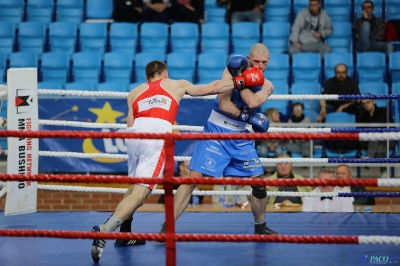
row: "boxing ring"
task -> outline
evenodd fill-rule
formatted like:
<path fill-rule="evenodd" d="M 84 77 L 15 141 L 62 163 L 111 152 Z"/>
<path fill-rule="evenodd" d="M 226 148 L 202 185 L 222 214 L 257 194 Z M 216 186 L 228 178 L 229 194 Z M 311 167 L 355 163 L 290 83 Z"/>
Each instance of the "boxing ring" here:
<path fill-rule="evenodd" d="M 314 179 L 290 180 L 261 180 L 226 178 L 222 179 L 173 177 L 175 160 L 187 160 L 187 157 L 174 157 L 174 147 L 177 140 L 226 139 L 323 140 L 400 140 L 398 129 L 316 129 L 313 133 L 307 129 L 284 129 L 272 128 L 268 133 L 218 135 L 214 134 L 182 133 L 152 134 L 116 132 L 8 130 L 0 131 L 0 137 L 17 138 L 90 138 L 94 139 L 109 138 L 131 138 L 166 139 L 166 161 L 163 179 L 104 175 L 58 174 L 0 174 L 0 181 L 47 182 L 102 183 L 120 183 L 129 184 L 140 183 L 163 184 L 165 196 L 165 213 L 135 213 L 132 227 L 135 233 L 105 233 L 89 232 L 92 226 L 106 220 L 110 213 L 94 212 L 36 212 L 13 216 L 0 216 L 0 246 L 3 252 L 0 258 L 0 265 L 93 265 L 90 253 L 91 239 L 128 239 L 148 240 L 146 245 L 115 248 L 109 240 L 99 264 L 104 265 L 231 265 L 308 265 L 318 263 L 327 265 L 388 264 L 400 264 L 400 255 L 398 251 L 400 242 L 400 218 L 398 214 L 374 213 L 266 213 L 267 225 L 281 234 L 277 236 L 253 235 L 254 224 L 251 213 L 245 212 L 206 213 L 185 212 L 174 227 L 173 218 L 173 184 L 228 184 L 282 186 L 313 186 L 324 185 L 394 187 L 400 186 L 400 180 L 388 179 L 318 180 Z M 298 162 L 320 164 L 338 163 L 361 164 L 396 164 L 400 162 L 398 158 L 366 159 L 335 158 L 325 159 L 299 159 L 293 158 L 271 159 L 263 158 L 264 162 Z M 121 155 L 90 154 L 86 155 L 40 151 L 39 156 L 75 156 L 79 158 L 111 157 L 126 158 Z M 339 193 L 331 196 L 367 196 L 398 197 L 399 193 L 369 193 L 365 194 Z M 94 96 L 98 93 L 70 91 L 39 90 L 40 93 Z M 357 95 L 351 99 L 397 99 L 397 95 Z M 101 92 L 102 96 L 126 97 L 127 93 L 113 93 Z M 322 95 L 295 95 L 304 99 L 320 99 Z M 166 235 L 157 234 L 164 219 L 166 222 Z M 288 99 L 293 95 L 276 95 L 270 99 Z M 105 188 L 108 193 L 122 193 L 125 191 Z M 347 96 L 333 95 L 332 98 L 340 99 Z M 38 189 L 46 189 L 45 186 L 38 185 Z M 318 197 L 320 193 L 306 195 Z M 39 120 L 38 123 L 54 123 Z M 222 191 L 214 195 L 224 195 Z M 304 194 L 289 194 L 300 196 Z"/>

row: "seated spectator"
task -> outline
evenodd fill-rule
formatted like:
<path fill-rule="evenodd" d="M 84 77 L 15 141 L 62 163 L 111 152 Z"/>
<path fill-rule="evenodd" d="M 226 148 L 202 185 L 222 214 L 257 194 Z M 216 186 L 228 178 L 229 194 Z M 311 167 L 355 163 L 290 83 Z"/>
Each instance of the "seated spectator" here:
<path fill-rule="evenodd" d="M 383 52 L 389 55 L 393 50 L 393 45 L 385 41 L 385 37 L 386 25 L 384 21 L 380 18 L 375 17 L 373 14 L 374 9 L 374 5 L 372 1 L 364 1 L 362 5 L 362 17 L 357 19 L 353 23 L 353 28 L 356 41 L 356 48 L 358 52 L 375 51 Z"/>
<path fill-rule="evenodd" d="M 276 166 L 277 172 L 266 178 L 273 179 L 282 179 L 289 178 L 300 179 L 304 178 L 301 175 L 295 174 L 292 171 L 293 166 L 292 163 L 277 163 Z M 288 205 L 289 206 L 293 204 L 302 204 L 303 200 L 303 197 L 281 196 L 268 196 L 267 192 L 267 204 L 275 204 L 280 203 L 284 205 Z M 311 192 L 312 188 L 308 186 L 281 186 L 277 187 L 271 186 L 266 186 L 267 191 L 273 192 L 280 191 L 303 192 Z M 280 158 L 291 158 L 291 156 L 287 154 L 282 154 L 277 157 Z"/>
<path fill-rule="evenodd" d="M 135 23 L 140 22 L 142 18 L 143 6 L 143 0 L 132 0 L 128 1 L 124 0 L 114 0 L 114 7 L 112 15 L 114 21 L 117 22 L 124 22 Z"/>
<path fill-rule="evenodd" d="M 168 23 L 170 22 L 170 18 L 169 11 L 167 7 L 169 6 L 169 1 L 167 0 L 143 0 L 144 4 L 145 4 L 146 8 L 144 11 L 142 16 L 143 22 L 153 22 Z"/>
<path fill-rule="evenodd" d="M 303 212 L 354 212 L 352 201 L 351 197 L 304 197 L 302 209 Z M 334 171 L 328 168 L 322 168 L 318 174 L 318 178 L 322 180 L 325 179 L 335 179 Z M 337 186 L 328 186 L 322 185 L 315 188 L 312 192 L 320 193 L 337 192 L 339 191 Z"/>
<path fill-rule="evenodd" d="M 255 22 L 261 25 L 263 21 L 263 11 L 267 0 L 251 0 L 247 1 L 239 0 L 217 0 L 217 6 L 227 5 L 226 22 L 232 24 L 238 22 L 242 22 L 246 21 Z"/>
<path fill-rule="evenodd" d="M 289 51 L 290 55 L 301 52 L 311 52 L 320 53 L 322 57 L 331 51 L 331 47 L 325 43 L 325 39 L 331 35 L 332 31 L 332 23 L 330 18 L 326 11 L 321 8 L 321 2 L 318 0 L 309 0 L 309 7 L 304 9 L 299 12 L 292 26 L 290 38 L 291 44 Z"/>
<path fill-rule="evenodd" d="M 348 76 L 348 69 L 346 65 L 341 63 L 335 66 L 335 76 L 327 80 L 324 85 L 323 95 L 336 94 L 361 94 L 356 80 Z M 333 100 L 320 100 L 320 113 L 316 120 L 319 122 L 323 122 L 325 119 L 327 113 L 336 112 L 345 112 L 357 115 L 361 109 L 361 105 L 359 101 Z"/>
<path fill-rule="evenodd" d="M 268 140 L 264 141 L 261 141 L 256 143 L 258 155 L 261 157 L 276 157 L 283 153 L 283 142 L 278 140 Z M 279 111 L 275 108 L 270 108 L 266 110 L 265 114 L 271 123 L 280 123 L 280 116 Z"/>
<path fill-rule="evenodd" d="M 348 166 L 343 164 L 344 165 L 338 165 L 336 168 L 336 177 L 339 179 L 347 180 L 351 180 L 353 178 L 350 170 Z M 375 205 L 375 199 L 372 197 L 352 197 L 353 205 Z M 339 187 L 339 190 L 345 192 L 366 192 L 366 191 L 365 187 L 361 186 L 347 186 L 343 187 Z"/>
<path fill-rule="evenodd" d="M 310 141 L 306 141 L 294 140 L 292 141 L 288 141 L 290 142 L 286 145 L 288 152 L 302 153 L 302 157 L 310 158 L 311 153 L 310 146 Z M 289 123 L 311 123 L 310 119 L 304 115 L 304 104 L 299 102 L 297 102 L 292 105 L 292 115 L 288 122 Z"/>
<path fill-rule="evenodd" d="M 380 108 L 375 104 L 375 100 L 371 99 L 365 99 L 367 100 L 362 100 L 362 104 L 363 108 L 360 112 L 357 121 L 360 123 L 394 123 L 390 115 L 389 116 L 389 122 L 387 119 L 387 112 L 386 108 Z M 370 141 L 368 142 L 361 142 L 361 148 L 368 149 L 368 158 L 387 158 L 387 141 Z M 385 167 L 380 167 L 381 177 L 384 178 L 389 178 Z M 391 150 L 395 147 L 396 143 L 395 141 L 389 141 L 389 150 Z"/>
<path fill-rule="evenodd" d="M 172 0 L 171 3 L 171 11 L 172 19 L 177 22 L 189 22 L 201 24 L 204 23 L 204 1 L 198 0 Z"/>

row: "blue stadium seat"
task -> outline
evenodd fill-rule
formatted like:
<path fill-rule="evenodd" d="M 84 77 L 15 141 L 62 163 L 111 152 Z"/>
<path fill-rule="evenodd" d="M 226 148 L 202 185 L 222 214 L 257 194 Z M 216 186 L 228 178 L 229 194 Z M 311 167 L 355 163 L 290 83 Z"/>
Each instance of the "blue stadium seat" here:
<path fill-rule="evenodd" d="M 289 66 L 289 55 L 287 54 L 281 54 L 279 53 L 273 54 L 271 52 L 270 57 L 271 57 L 266 70 L 263 75 L 274 84 L 275 82 L 279 81 L 283 82 L 288 83 L 289 71 L 290 71 Z"/>
<path fill-rule="evenodd" d="M 135 68 L 136 82 L 146 82 L 146 76 L 145 69 L 147 64 L 152 61 L 155 60 L 165 61 L 165 55 L 163 52 L 159 52 L 153 51 L 155 52 L 149 52 L 137 53 L 135 56 Z"/>
<path fill-rule="evenodd" d="M 331 52 L 345 52 L 347 53 L 352 52 L 352 26 L 350 22 L 333 22 L 333 31 L 331 35 L 327 38 L 327 42 L 331 47 L 332 48 Z"/>
<path fill-rule="evenodd" d="M 287 100 L 267 100 L 260 108 L 260 112 L 265 113 L 266 110 L 270 108 L 275 108 L 279 111 L 278 112 L 284 116 L 288 115 L 287 114 L 287 111 L 289 107 L 289 101 Z"/>
<path fill-rule="evenodd" d="M 133 23 L 117 23 L 115 22 L 111 24 L 109 36 L 110 36 L 110 47 L 111 51 L 116 51 L 128 53 L 132 56 L 136 53 L 138 40 L 138 25 Z"/>
<path fill-rule="evenodd" d="M 386 68 L 385 58 L 385 54 L 380 52 L 365 52 L 361 53 L 357 53 L 357 63 L 356 63 L 358 78 L 359 82 L 381 82 L 385 81 L 385 75 L 384 75 Z"/>
<path fill-rule="evenodd" d="M 350 22 L 351 20 L 352 6 L 352 1 L 350 0 L 324 0 L 324 5 L 323 9 L 328 13 L 332 21 L 339 22 L 339 21 L 346 22 Z"/>
<path fill-rule="evenodd" d="M 268 48 L 271 53 L 283 53 L 288 51 L 288 41 L 290 33 L 290 24 L 287 22 L 267 22 L 262 25 L 262 41 Z"/>
<path fill-rule="evenodd" d="M 88 91 L 94 91 L 95 89 L 95 85 L 91 83 L 87 82 L 73 82 L 71 83 L 67 83 L 65 86 L 65 90 L 71 90 Z"/>
<path fill-rule="evenodd" d="M 168 42 L 168 25 L 163 23 L 155 23 L 157 22 L 147 23 L 146 22 L 141 25 L 140 31 L 140 35 L 141 51 L 144 52 L 153 52 L 166 54 Z"/>
<path fill-rule="evenodd" d="M 30 52 L 18 52 L 16 53 L 12 53 L 10 56 L 10 68 L 15 67 L 15 68 L 34 67 L 38 68 L 38 57 L 36 53 Z"/>
<path fill-rule="evenodd" d="M 398 0 L 385 0 L 386 10 L 386 19 L 387 21 L 394 20 L 399 20 L 400 18 L 400 4 Z"/>
<path fill-rule="evenodd" d="M 290 0 L 268 0 L 264 12 L 265 21 L 268 22 L 289 22 L 291 18 L 291 9 L 292 5 Z"/>
<path fill-rule="evenodd" d="M 70 22 L 78 24 L 82 22 L 83 21 L 84 11 L 84 0 L 57 0 L 56 13 L 56 20 L 59 21 L 63 21 Z"/>
<path fill-rule="evenodd" d="M 229 25 L 224 22 L 212 22 L 208 23 L 201 24 L 201 50 L 203 53 L 208 52 L 219 52 L 224 53 L 227 55 L 229 51 Z"/>
<path fill-rule="evenodd" d="M 127 84 L 116 82 L 106 82 L 104 83 L 99 83 L 97 86 L 97 90 L 99 91 L 103 91 L 120 92 L 126 92 L 127 90 Z"/>
<path fill-rule="evenodd" d="M 389 56 L 389 69 L 391 76 L 391 83 L 400 82 L 400 51 L 398 52 L 392 52 Z"/>
<path fill-rule="evenodd" d="M 0 53 L 5 54 L 8 59 L 10 55 L 12 53 L 14 49 L 13 50 L 14 43 L 13 39 L 6 38 L 8 39 L 0 39 Z"/>
<path fill-rule="evenodd" d="M 1 1 L 0 2 L 0 21 L 5 21 L 14 22 L 18 26 L 19 23 L 23 21 L 24 13 L 24 8 L 25 0 L 3 0 Z"/>
<path fill-rule="evenodd" d="M 375 17 L 381 18 L 383 17 L 382 6 L 382 0 L 372 0 L 372 1 L 374 4 L 374 11 L 373 13 Z M 361 18 L 362 10 L 362 3 L 365 1 L 363 0 L 354 0 L 354 10 L 355 8 L 354 18 Z"/>
<path fill-rule="evenodd" d="M 0 52 L 0 83 L 3 83 L 5 81 L 5 77 L 7 65 L 7 60 L 6 62 L 7 58 L 6 55 Z"/>
<path fill-rule="evenodd" d="M 183 52 L 197 54 L 197 49 L 199 37 L 198 24 L 194 23 L 184 22 L 176 22 L 171 25 L 171 33 L 170 37 L 172 52 Z"/>
<path fill-rule="evenodd" d="M 124 52 L 120 52 L 111 52 L 104 54 L 104 74 L 106 82 L 120 83 L 124 85 L 127 85 L 131 83 L 132 75 L 132 66 L 133 56 L 132 54 L 128 54 Z"/>
<path fill-rule="evenodd" d="M 64 21 L 50 23 L 49 28 L 49 51 L 61 51 L 66 53 L 71 56 L 75 51 L 77 40 L 77 24 L 72 22 Z"/>
<path fill-rule="evenodd" d="M 221 79 L 223 71 L 226 66 L 226 55 L 219 53 L 203 53 L 198 55 L 198 83 L 206 84 L 218 79 Z"/>
<path fill-rule="evenodd" d="M 64 90 L 63 85 L 63 84 L 57 82 L 49 81 L 41 81 L 43 82 L 38 82 L 38 89 L 59 90 Z M 43 94 L 39 97 L 50 97 L 54 98 L 55 97 L 60 97 L 64 95 L 56 94 Z"/>
<path fill-rule="evenodd" d="M 97 52 L 101 54 L 105 52 L 106 47 L 107 35 L 107 23 L 84 23 L 79 24 L 79 35 L 80 51 L 84 51 Z"/>
<path fill-rule="evenodd" d="M 363 83 L 359 83 L 359 85 L 360 93 L 363 94 L 371 93 L 372 94 L 389 94 L 389 91 L 387 83 L 381 82 L 361 82 Z M 387 107 L 387 101 L 389 100 L 383 100 L 376 100 L 376 105 L 379 107 Z"/>
<path fill-rule="evenodd" d="M 39 21 L 48 24 L 52 22 L 54 13 L 53 14 L 54 8 L 54 0 L 31 0 L 27 1 L 26 9 L 27 19 L 29 21 Z"/>
<path fill-rule="evenodd" d="M 192 53 L 182 52 L 174 52 L 167 55 L 168 74 L 170 79 L 184 79 L 194 83 L 195 72 L 196 62 L 196 55 Z"/>
<path fill-rule="evenodd" d="M 77 82 L 87 82 L 96 85 L 99 83 L 99 79 L 101 72 L 101 55 L 95 52 L 80 52 L 78 53 L 74 53 L 72 59 L 72 71 L 73 81 Z"/>
<path fill-rule="evenodd" d="M 36 53 L 40 54 L 44 52 L 44 47 L 46 39 L 46 26 L 44 22 L 36 21 L 31 21 L 20 23 L 19 28 L 18 40 L 19 42 L 19 51 L 27 51 Z"/>
<path fill-rule="evenodd" d="M 130 91 L 138 87 L 139 86 L 145 82 L 134 82 L 136 83 L 131 83 L 129 86 L 128 91 Z"/>
<path fill-rule="evenodd" d="M 221 6 L 221 7 L 217 5 L 215 0 L 205 0 L 205 21 L 208 22 L 225 22 L 226 6 Z"/>
<path fill-rule="evenodd" d="M 346 65 L 348 69 L 348 74 L 351 78 L 352 77 L 354 76 L 353 67 L 353 55 L 350 53 L 329 53 L 324 55 L 324 68 L 325 80 L 331 78 L 335 76 L 335 68 L 337 64 L 342 63 Z"/>
<path fill-rule="evenodd" d="M 274 92 L 273 95 L 282 94 L 287 95 L 285 94 L 289 94 L 289 87 L 287 83 L 287 82 L 278 81 L 273 83 L 274 88 Z"/>
<path fill-rule="evenodd" d="M 233 53 L 237 54 L 248 55 L 251 47 L 256 43 L 260 42 L 260 25 L 254 22 L 238 22 L 231 25 L 232 32 L 232 37 Z"/>
<path fill-rule="evenodd" d="M 292 94 L 297 95 L 311 94 L 320 95 L 321 93 L 321 86 L 319 83 L 313 82 L 296 82 L 292 84 L 291 90 Z M 309 117 L 311 121 L 315 122 L 317 117 L 319 114 L 319 101 L 317 100 L 294 100 L 293 99 L 292 104 L 295 102 L 300 102 L 304 104 L 304 115 Z"/>
<path fill-rule="evenodd" d="M 42 62 L 41 66 L 42 80 L 45 81 L 57 82 L 63 85 L 68 82 L 70 62 L 69 61 L 69 54 L 62 52 L 51 52 L 42 54 Z"/>
<path fill-rule="evenodd" d="M 309 4 L 309 0 L 293 0 L 293 5 L 294 19 L 298 13 L 303 9 L 308 8 Z"/>
<path fill-rule="evenodd" d="M 16 25 L 14 22 L 6 21 L 0 21 L 0 53 L 4 53 L 5 55 L 8 60 L 9 56 L 13 51 L 15 47 L 16 33 Z"/>
<path fill-rule="evenodd" d="M 297 53 L 292 56 L 293 60 L 293 65 L 292 63 L 293 71 L 293 82 L 316 82 L 320 83 L 321 71 L 321 58 L 320 54 L 314 53 Z"/>
<path fill-rule="evenodd" d="M 86 18 L 89 19 L 109 19 L 112 17 L 113 7 L 113 0 L 86 0 Z"/>

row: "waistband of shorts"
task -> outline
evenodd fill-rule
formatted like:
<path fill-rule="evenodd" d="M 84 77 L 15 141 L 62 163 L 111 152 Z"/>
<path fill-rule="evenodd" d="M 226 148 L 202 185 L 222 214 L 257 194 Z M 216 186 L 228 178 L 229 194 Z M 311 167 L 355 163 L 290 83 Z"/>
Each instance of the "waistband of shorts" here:
<path fill-rule="evenodd" d="M 227 129 L 238 131 L 245 131 L 246 129 L 247 123 L 242 121 L 240 121 L 227 117 L 227 116 L 217 112 L 213 109 L 212 111 L 209 118 L 208 117 L 208 121 L 214 124 Z"/>
<path fill-rule="evenodd" d="M 172 132 L 172 126 L 173 126 L 169 121 L 157 118 L 141 117 L 134 119 L 134 124 L 132 128 L 138 128 L 142 125 L 151 125 L 157 128 L 163 127 L 165 129 L 160 131 L 168 132 Z"/>

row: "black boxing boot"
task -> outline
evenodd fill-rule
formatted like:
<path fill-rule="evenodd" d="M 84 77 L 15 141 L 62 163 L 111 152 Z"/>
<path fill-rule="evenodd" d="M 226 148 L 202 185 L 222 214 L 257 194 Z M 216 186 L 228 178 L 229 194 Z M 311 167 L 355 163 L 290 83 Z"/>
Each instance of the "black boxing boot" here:
<path fill-rule="evenodd" d="M 255 224 L 255 228 L 254 233 L 257 234 L 276 235 L 278 235 L 280 234 L 272 230 L 266 226 L 266 222 L 263 223 L 259 224 Z"/>
<path fill-rule="evenodd" d="M 128 246 L 141 245 L 146 244 L 146 240 L 135 240 L 131 239 L 133 240 L 116 240 L 114 244 L 116 246 Z M 124 221 L 120 227 L 120 232 L 131 232 L 131 225 L 133 218 L 134 217 L 131 217 Z"/>

